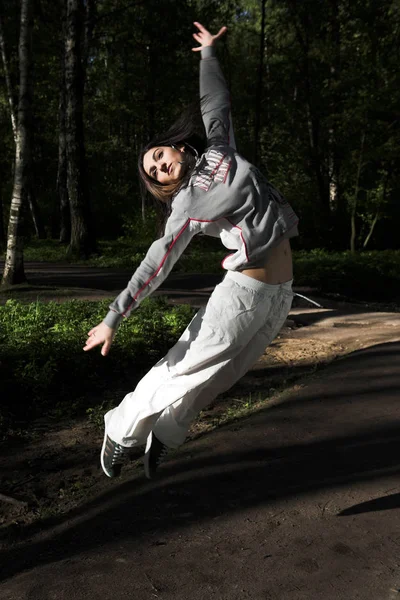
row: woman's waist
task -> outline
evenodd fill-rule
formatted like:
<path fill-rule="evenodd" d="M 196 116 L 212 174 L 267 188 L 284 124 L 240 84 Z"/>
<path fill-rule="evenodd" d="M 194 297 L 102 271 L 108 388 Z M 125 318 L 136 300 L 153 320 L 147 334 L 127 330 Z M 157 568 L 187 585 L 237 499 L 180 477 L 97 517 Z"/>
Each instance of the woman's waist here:
<path fill-rule="evenodd" d="M 291 249 L 289 239 L 284 239 L 280 244 L 268 250 L 265 257 L 258 264 L 247 269 L 241 269 L 242 274 L 262 282 L 273 285 L 280 284 L 293 279 L 293 266 Z"/>

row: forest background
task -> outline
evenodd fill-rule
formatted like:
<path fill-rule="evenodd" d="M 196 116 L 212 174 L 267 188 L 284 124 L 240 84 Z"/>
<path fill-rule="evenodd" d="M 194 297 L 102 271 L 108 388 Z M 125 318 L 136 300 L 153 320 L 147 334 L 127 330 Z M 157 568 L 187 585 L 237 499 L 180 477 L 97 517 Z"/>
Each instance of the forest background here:
<path fill-rule="evenodd" d="M 219 44 L 218 54 L 231 91 L 236 140 L 239 152 L 258 166 L 287 197 L 301 219 L 301 236 L 295 243 L 295 249 L 375 250 L 398 249 L 400 169 L 399 86 L 400 4 L 390 0 L 225 0 L 124 0 L 0 0 L 2 67 L 0 74 L 0 242 L 5 248 L 8 228 L 9 250 L 37 238 L 60 240 L 74 258 L 85 258 L 99 251 L 99 240 L 114 240 L 123 236 L 146 243 L 156 231 L 150 207 L 140 195 L 136 164 L 139 149 L 154 133 L 165 130 L 184 108 L 198 99 L 198 54 L 191 52 L 193 21 L 198 19 L 213 31 L 226 23 L 229 32 Z M 27 150 L 25 163 L 18 169 L 15 153 L 19 126 L 24 134 L 21 156 Z M 23 281 L 18 257 L 7 283 Z M 12 232 L 9 224 L 10 206 L 17 199 L 22 207 L 15 206 Z M 21 50 L 24 9 L 25 13 L 25 55 Z"/>

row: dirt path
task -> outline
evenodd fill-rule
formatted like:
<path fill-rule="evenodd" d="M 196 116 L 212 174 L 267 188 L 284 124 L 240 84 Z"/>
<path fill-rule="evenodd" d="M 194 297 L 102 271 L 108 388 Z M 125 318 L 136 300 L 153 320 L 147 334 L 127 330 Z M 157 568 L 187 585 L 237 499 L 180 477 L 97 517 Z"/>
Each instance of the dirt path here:
<path fill-rule="evenodd" d="M 91 267 L 58 263 L 26 262 L 25 271 L 29 284 L 22 284 L 5 293 L 0 293 L 0 303 L 5 302 L 7 298 L 11 296 L 28 301 L 68 300 L 73 298 L 93 300 L 114 297 L 125 287 L 132 275 L 132 270 Z M 220 274 L 186 274 L 174 273 L 169 276 L 156 293 L 166 295 L 172 299 L 176 298 L 192 303 L 206 301 L 211 291 L 224 275 Z M 0 261 L 0 274 L 3 270 L 5 264 Z"/>
<path fill-rule="evenodd" d="M 0 459 L 1 486 L 14 479 L 14 497 L 33 501 L 30 511 L 14 506 L 4 511 L 0 555 L 0 600 L 84 600 L 154 599 L 167 600 L 394 600 L 400 597 L 400 510 L 400 479 L 399 386 L 400 314 L 377 312 L 326 301 L 324 310 L 296 305 L 281 335 L 242 382 L 204 414 L 192 429 L 189 441 L 161 467 L 159 480 L 145 481 L 140 460 L 132 460 L 119 480 L 105 479 L 97 463 L 102 434 L 87 423 L 44 424 L 34 443 L 14 449 L 3 449 Z"/>

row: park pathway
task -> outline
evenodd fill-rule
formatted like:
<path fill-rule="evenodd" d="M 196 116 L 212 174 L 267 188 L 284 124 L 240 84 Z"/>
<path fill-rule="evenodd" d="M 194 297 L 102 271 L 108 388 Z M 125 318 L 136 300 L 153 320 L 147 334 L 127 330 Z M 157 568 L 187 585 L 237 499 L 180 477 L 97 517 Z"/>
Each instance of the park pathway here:
<path fill-rule="evenodd" d="M 163 600 L 394 600 L 400 597 L 400 417 L 399 406 L 400 372 L 399 367 L 400 331 L 397 325 L 386 341 L 340 359 L 276 399 L 260 412 L 187 443 L 160 468 L 160 479 L 148 483 L 140 470 L 130 479 L 110 480 L 102 493 L 70 515 L 44 520 L 41 532 L 27 537 L 16 546 L 0 551 L 0 600 L 150 600 L 156 598 Z"/>

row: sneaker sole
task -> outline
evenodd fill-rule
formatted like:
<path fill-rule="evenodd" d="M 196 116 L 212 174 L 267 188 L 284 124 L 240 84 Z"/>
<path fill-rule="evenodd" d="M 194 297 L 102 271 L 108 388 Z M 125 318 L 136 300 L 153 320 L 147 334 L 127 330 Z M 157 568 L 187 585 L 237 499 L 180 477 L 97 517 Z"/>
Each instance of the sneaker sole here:
<path fill-rule="evenodd" d="M 107 471 L 103 462 L 103 457 L 105 452 L 105 448 L 107 439 L 107 434 L 106 430 L 105 430 L 103 443 L 101 452 L 100 461 L 103 472 L 110 478 L 114 477 L 110 474 Z"/>
<path fill-rule="evenodd" d="M 148 458 L 151 446 L 152 440 L 152 433 L 151 431 L 147 439 L 144 457 L 144 469 L 146 478 L 150 480 L 151 479 L 153 478 L 150 472 L 150 467 Z"/>

